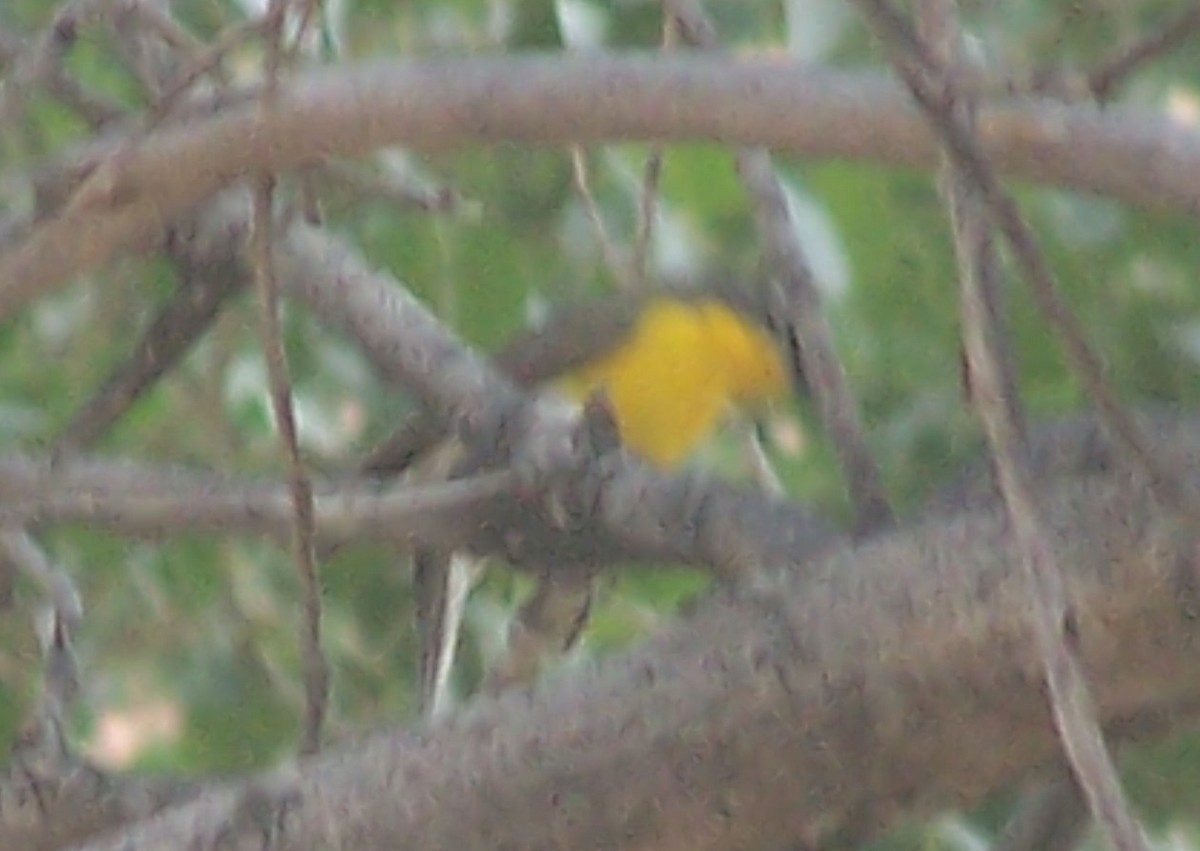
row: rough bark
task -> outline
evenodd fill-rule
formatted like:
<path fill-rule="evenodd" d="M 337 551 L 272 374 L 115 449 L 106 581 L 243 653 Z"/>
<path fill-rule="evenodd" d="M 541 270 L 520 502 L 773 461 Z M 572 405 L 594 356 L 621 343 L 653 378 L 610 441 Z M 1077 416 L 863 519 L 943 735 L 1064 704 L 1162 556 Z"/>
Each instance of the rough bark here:
<path fill-rule="evenodd" d="M 636 652 L 525 693 L 485 702 L 425 730 L 395 732 L 302 764 L 294 777 L 233 796 L 203 797 L 124 837 L 87 847 L 127 851 L 167 847 L 187 837 L 220 835 L 232 847 L 258 847 L 267 831 L 280 849 L 769 848 L 799 840 L 812 845 L 873 835 L 903 817 L 970 805 L 1031 769 L 1054 761 L 1058 752 L 1029 635 L 1023 579 L 1010 554 L 1003 516 L 979 510 L 882 536 L 738 592 L 725 592 L 698 605 L 685 619 Z M 1129 726 L 1153 711 L 1159 728 L 1181 724 L 1200 698 L 1195 542 L 1185 523 L 1156 504 L 1140 483 L 1119 472 L 1057 485 L 1046 493 L 1046 522 L 1066 576 L 1081 656 L 1091 679 L 1101 721 L 1110 729 Z M 2 847 L 28 847 L 29 835 L 0 834 Z M 52 822 L 71 817 L 50 806 L 45 813 Z"/>

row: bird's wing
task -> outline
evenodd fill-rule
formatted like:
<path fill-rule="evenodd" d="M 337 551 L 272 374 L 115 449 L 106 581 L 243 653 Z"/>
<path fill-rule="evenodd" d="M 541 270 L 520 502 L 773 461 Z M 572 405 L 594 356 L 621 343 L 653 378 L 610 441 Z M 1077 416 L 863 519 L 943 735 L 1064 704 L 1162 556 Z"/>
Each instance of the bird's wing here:
<path fill-rule="evenodd" d="M 498 368 L 522 387 L 532 387 L 547 382 L 599 358 L 626 339 L 634 326 L 646 300 L 646 296 L 622 295 L 605 299 L 595 298 L 558 308 L 539 326 L 515 335 L 493 358 Z"/>
<path fill-rule="evenodd" d="M 541 326 L 518 334 L 493 357 L 497 368 L 521 387 L 530 388 L 551 380 L 596 358 L 625 338 L 637 320 L 644 297 L 624 296 L 612 299 L 593 299 L 558 309 Z M 398 429 L 371 450 L 362 462 L 362 472 L 380 477 L 402 472 L 444 438 L 444 426 L 425 410 L 418 410 L 405 419 Z"/>

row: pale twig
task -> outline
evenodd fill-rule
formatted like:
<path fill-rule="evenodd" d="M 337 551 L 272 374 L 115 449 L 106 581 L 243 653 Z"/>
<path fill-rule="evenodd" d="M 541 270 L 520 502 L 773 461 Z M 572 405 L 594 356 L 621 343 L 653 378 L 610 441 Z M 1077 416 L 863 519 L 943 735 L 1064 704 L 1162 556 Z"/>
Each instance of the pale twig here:
<path fill-rule="evenodd" d="M 634 287 L 642 286 L 647 276 L 647 266 L 655 232 L 664 153 L 661 145 L 651 145 L 644 167 L 638 214 L 638 227 L 631 254 L 629 280 Z M 677 39 L 676 25 L 672 16 L 664 8 L 661 48 L 664 53 L 672 49 Z"/>
<path fill-rule="evenodd" d="M 50 560 L 33 539 L 25 531 L 9 528 L 0 528 L 0 552 L 40 587 L 69 630 L 73 632 L 79 628 L 83 615 L 83 602 L 75 581 L 66 569 Z"/>
<path fill-rule="evenodd" d="M 472 210 L 478 203 L 463 199 L 457 190 L 443 186 L 426 186 L 415 180 L 408 180 L 386 168 L 378 169 L 368 172 L 344 162 L 329 160 L 312 167 L 312 173 L 317 180 L 325 182 L 331 188 L 349 193 L 356 203 L 365 200 L 378 200 L 405 209 L 414 209 L 441 215 L 454 215 L 463 209 Z"/>
<path fill-rule="evenodd" d="M 24 745 L 28 753 L 38 752 L 45 759 L 56 760 L 68 752 L 65 727 L 70 712 L 83 692 L 73 642 L 83 622 L 83 601 L 74 580 L 64 567 L 53 562 L 24 530 L 3 527 L 0 531 L 0 556 L 40 586 L 48 601 L 44 619 L 36 624 L 43 657 L 43 691 L 34 715 L 24 726 Z"/>
<path fill-rule="evenodd" d="M 772 496 L 781 497 L 787 494 L 778 473 L 767 454 L 755 424 L 747 421 L 739 424 L 743 453 L 755 482 L 763 492 Z"/>
<path fill-rule="evenodd" d="M 963 340 L 973 404 L 984 429 L 996 467 L 996 482 L 1010 521 L 1013 546 L 1018 553 L 1027 584 L 1034 637 L 1049 695 L 1049 702 L 1061 743 L 1094 817 L 1119 851 L 1144 851 L 1148 848 L 1142 829 L 1129 807 L 1099 726 L 1095 705 L 1075 647 L 1077 627 L 1067 601 L 1063 576 L 1041 520 L 1043 510 L 1036 492 L 1021 431 L 1012 415 L 1013 400 L 1006 399 L 1003 372 L 995 345 L 996 333 L 983 289 L 979 229 L 985 227 L 987 189 L 979 174 L 988 169 L 985 161 L 964 165 L 962 156 L 951 156 L 955 182 L 962 182 L 962 190 L 949 193 L 961 292 Z M 972 146 L 972 116 L 959 101 L 948 69 L 886 0 L 854 0 L 861 14 L 889 49 L 889 57 L 930 114 L 931 122 L 948 137 L 952 128 L 962 148 Z M 921 47 L 920 57 L 906 55 L 908 43 Z M 920 60 L 929 79 L 907 65 Z M 1024 225 L 1014 212 L 1008 221 Z M 948 153 L 956 154 L 947 138 Z M 895 35 L 903 29 L 903 40 Z"/>
<path fill-rule="evenodd" d="M 1005 283 L 995 242 L 995 234 L 987 219 L 987 211 L 980 205 L 968 178 L 943 154 L 943 162 L 938 173 L 939 192 L 954 226 L 957 256 L 961 264 L 969 257 L 973 265 L 970 273 L 977 277 L 982 307 L 986 310 L 988 320 L 982 330 L 989 336 L 991 349 L 995 354 L 1001 382 L 1000 397 L 1007 409 L 1007 414 L 1023 440 L 1027 439 L 1025 414 L 1021 405 L 1017 386 L 1016 361 L 1006 310 Z M 953 0 L 919 0 L 916 7 L 920 34 L 956 84 L 960 75 L 969 67 L 962 53 L 960 32 Z M 956 87 L 955 92 L 960 119 L 973 135 L 976 131 L 977 102 L 971 96 Z M 963 388 L 969 402 L 973 396 L 964 359 Z"/>
<path fill-rule="evenodd" d="M 626 265 L 620 251 L 611 239 L 601 211 L 592 190 L 588 171 L 587 152 L 582 146 L 572 146 L 571 151 L 572 173 L 573 184 L 592 229 L 594 237 L 606 266 L 613 272 L 615 279 L 621 287 L 627 284 Z"/>
<path fill-rule="evenodd" d="M 976 285 L 979 306 L 987 317 L 979 331 L 988 336 L 988 343 L 998 372 L 1000 389 L 997 400 L 1022 441 L 1025 459 L 1032 465 L 1027 449 L 1024 413 L 1017 390 L 1015 362 L 1004 303 L 1001 274 L 992 230 L 972 184 L 946 158 L 939 175 L 939 189 L 952 226 L 960 279 L 970 276 Z M 1044 851 L 1073 848 L 1082 834 L 1081 828 L 1086 822 L 1086 810 L 1071 776 L 1045 787 L 1037 784 L 1010 819 L 999 844 L 1011 851 Z M 965 68 L 954 0 L 921 0 L 917 6 L 919 32 L 950 74 Z M 956 106 L 961 121 L 974 133 L 975 103 L 968 95 L 959 92 Z M 963 385 L 969 402 L 975 403 L 964 349 Z"/>
<path fill-rule="evenodd" d="M 419 712 L 423 718 L 432 719 L 444 715 L 451 706 L 451 676 L 457 652 L 464 612 L 471 589 L 482 575 L 484 567 L 483 562 L 467 553 L 439 551 L 417 548 L 412 554 L 415 621 L 419 647 L 418 669 L 419 677 Z"/>

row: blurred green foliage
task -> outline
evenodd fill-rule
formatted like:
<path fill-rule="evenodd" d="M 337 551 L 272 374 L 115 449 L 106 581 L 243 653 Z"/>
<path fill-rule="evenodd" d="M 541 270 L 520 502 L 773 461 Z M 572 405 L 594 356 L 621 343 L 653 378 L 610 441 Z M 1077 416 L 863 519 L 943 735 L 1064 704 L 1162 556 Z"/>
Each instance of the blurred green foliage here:
<path fill-rule="evenodd" d="M 145 751 L 141 764 L 175 770 L 232 769 L 269 763 L 292 744 L 303 695 L 295 643 L 298 591 L 289 555 L 263 542 L 204 538 L 136 543 L 77 528 L 47 534 L 46 545 L 79 579 L 88 607 L 83 647 L 93 688 L 90 734 L 98 742 L 101 714 L 120 715 L 148 699 L 175 701 L 184 719 L 181 730 Z M 953 259 L 943 213 L 930 175 L 843 162 L 779 162 L 800 217 L 798 225 L 821 278 L 839 349 L 862 401 L 869 433 L 898 504 L 910 510 L 979 446 L 961 397 Z M 328 207 L 330 225 L 402 281 L 476 346 L 493 349 L 547 304 L 612 285 L 572 174 L 570 152 L 506 147 L 397 158 L 404 178 L 452 190 L 468 200 L 458 212 L 432 213 L 371 199 Z M 1022 186 L 1018 194 L 1068 296 L 1130 403 L 1197 404 L 1196 360 L 1200 357 L 1200 246 L 1193 219 L 1134 210 L 1048 188 Z M 131 342 L 176 286 L 173 269 L 160 260 L 127 259 L 62 291 L 0 330 L 0 436 L 6 449 L 42 450 L 129 350 Z M 349 0 L 327 3 L 326 43 L 315 62 L 375 56 L 536 49 L 571 47 L 652 48 L 662 36 L 656 3 L 588 0 Z M 254 298 L 241 297 L 178 368 L 135 405 L 100 447 L 113 455 L 186 462 L 238 473 L 279 473 L 281 459 L 269 418 Z M 328 653 L 335 672 L 334 731 L 406 717 L 413 711 L 413 642 L 405 571 L 396 554 L 381 547 L 344 550 L 323 566 Z M 285 329 L 306 448 L 321 469 L 346 469 L 409 408 L 397 388 L 383 385 L 350 344 L 325 333 L 311 317 L 288 307 Z M 661 273 L 754 269 L 762 248 L 728 150 L 695 143 L 666 151 L 651 267 Z M 1037 58 L 1088 66 L 1178 9 L 1173 2 L 1013 0 L 963 3 L 965 27 L 984 54 L 1028 68 Z M 880 66 L 869 39 L 835 0 L 805 4 L 716 0 L 706 4 L 730 44 L 740 49 L 793 47 L 809 59 L 847 67 Z M 605 652 L 635 642 L 706 583 L 692 571 L 630 571 L 604 585 L 583 652 Z M 1 214 L 25 215 L 31 202 L 19 175 L 82 142 L 92 132 L 69 108 L 39 97 L 21 125 L 0 132 Z M 1023 394 L 1037 417 L 1075 411 L 1085 400 L 1022 285 L 1014 280 L 1010 297 Z M 1135 753 L 1130 764 L 1133 790 L 1149 812 L 1195 837 L 1193 790 L 1200 753 L 1193 737 Z M 629 248 L 637 229 L 647 145 L 624 145 L 585 152 L 592 192 L 612 244 Z M 790 492 L 836 511 L 846 510 L 834 462 L 803 409 L 779 412 L 804 432 L 800 450 L 773 452 Z M 471 603 L 460 686 L 472 687 L 527 584 L 495 570 Z M 10 737 L 37 684 L 36 651 L 25 622 L 0 617 L 0 734 Z M 90 87 L 136 111 L 145 99 L 102 32 L 84 27 L 67 67 Z M 1174 92 L 1195 97 L 1200 51 L 1194 42 L 1138 74 L 1126 96 L 1153 108 Z M 205 41 L 246 17 L 245 6 L 225 0 L 178 0 L 178 19 Z M 0 27 L 15 33 L 37 34 L 54 11 L 51 0 L 10 0 L 0 11 Z M 696 460 L 733 477 L 746 475 L 733 442 L 726 439 Z M 901 832 L 890 847 L 952 846 L 946 832 Z M 21 585 L 15 612 L 37 596 Z M 237 55 L 255 59 L 252 43 Z"/>

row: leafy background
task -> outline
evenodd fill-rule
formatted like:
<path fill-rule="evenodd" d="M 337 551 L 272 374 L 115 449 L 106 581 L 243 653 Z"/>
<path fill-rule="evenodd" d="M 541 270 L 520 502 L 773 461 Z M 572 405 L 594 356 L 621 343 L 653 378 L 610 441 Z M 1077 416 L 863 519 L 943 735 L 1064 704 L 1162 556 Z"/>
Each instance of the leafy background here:
<path fill-rule="evenodd" d="M 47 533 L 46 545 L 78 577 L 88 608 L 82 647 L 88 671 L 89 711 L 77 728 L 97 758 L 114 765 L 181 771 L 240 769 L 272 763 L 292 747 L 303 698 L 295 642 L 298 590 L 288 553 L 265 541 L 203 537 L 139 543 L 78 528 Z M 944 217 L 930 175 L 838 161 L 780 161 L 798 225 L 820 279 L 837 337 L 893 496 L 910 510 L 979 446 L 961 399 L 953 264 Z M 445 214 L 332 193 L 324 200 L 328 224 L 409 285 L 472 344 L 492 349 L 549 304 L 613 285 L 571 174 L 570 152 L 502 147 L 425 155 L 389 150 L 380 156 L 410 180 L 451 189 L 466 200 Z M 1200 342 L 1200 246 L 1194 220 L 1034 186 L 1017 191 L 1067 293 L 1130 403 L 1196 404 Z M 76 283 L 0 329 L 0 438 L 8 450 L 44 448 L 111 370 L 175 286 L 170 266 L 160 261 L 128 259 Z M 656 2 L 580 0 L 330 0 L 315 61 L 528 49 L 654 48 L 661 39 L 661 18 Z M 240 473 L 279 474 L 279 451 L 271 425 L 254 299 L 244 294 L 184 363 L 143 398 L 101 444 L 103 453 L 197 464 Z M 386 550 L 362 547 L 324 564 L 328 653 L 335 670 L 334 732 L 406 718 L 413 714 L 413 644 L 405 571 Z M 325 334 L 304 311 L 286 310 L 286 334 L 305 449 L 320 470 L 346 469 L 407 410 L 408 399 L 379 381 L 348 342 Z M 662 274 L 755 267 L 761 248 L 728 151 L 699 143 L 666 151 L 651 267 Z M 1021 69 L 1049 61 L 1086 66 L 1178 10 L 1179 3 L 1055 0 L 962 3 L 973 51 Z M 884 69 L 861 27 L 838 1 L 744 2 L 707 3 L 730 50 L 781 51 L 840 67 Z M 1200 736 L 1129 752 L 1125 776 L 1160 840 L 1200 848 L 1194 789 L 1200 770 Z M 634 643 L 705 583 L 693 573 L 631 570 L 606 584 L 579 657 Z M 0 210 L 18 215 L 31 204 L 23 177 L 31 167 L 87 138 L 88 127 L 53 101 L 38 100 L 24 125 L 0 131 Z M 1037 417 L 1078 410 L 1084 399 L 1021 285 L 1011 295 L 1023 395 Z M 774 413 L 771 450 L 791 493 L 836 511 L 846 510 L 837 473 L 805 410 L 786 408 Z M 635 234 L 647 145 L 616 145 L 587 151 L 593 193 L 612 241 L 628 247 Z M 19 585 L 16 605 L 0 614 L 0 732 L 10 738 L 37 686 L 37 650 L 25 612 L 37 592 Z M 1122 96 L 1191 121 L 1200 109 L 1200 46 L 1193 42 L 1145 69 Z M 471 689 L 525 586 L 497 569 L 471 603 L 458 686 Z M 1012 801 L 1002 798 L 978 813 L 897 832 L 885 846 L 974 848 L 1001 825 Z M 69 61 L 73 73 L 136 111 L 141 95 L 100 34 L 85 30 Z M 175 12 L 203 40 L 258 12 L 251 1 L 177 0 Z M 0 27 L 38 33 L 54 15 L 49 0 L 9 0 L 0 11 Z M 734 441 L 725 435 L 694 460 L 732 477 L 745 475 Z M 257 48 L 249 43 L 230 59 L 233 73 L 256 74 Z"/>

